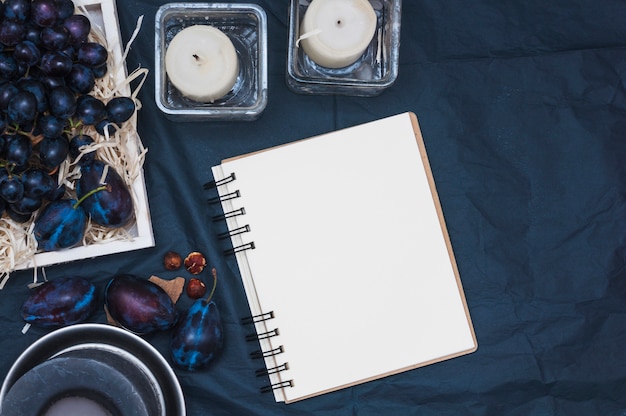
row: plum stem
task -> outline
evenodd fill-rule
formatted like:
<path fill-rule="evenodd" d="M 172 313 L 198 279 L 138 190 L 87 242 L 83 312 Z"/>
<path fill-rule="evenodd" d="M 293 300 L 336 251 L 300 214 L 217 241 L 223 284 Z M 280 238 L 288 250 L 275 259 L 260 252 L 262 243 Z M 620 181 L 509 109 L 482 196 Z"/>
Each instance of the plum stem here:
<path fill-rule="evenodd" d="M 211 300 L 213 296 L 216 289 L 217 281 L 217 273 L 215 268 L 212 268 L 213 282 L 213 286 L 211 291 L 207 297 L 204 301 L 204 303 L 205 305 L 209 303 Z"/>
<path fill-rule="evenodd" d="M 104 190 L 108 188 L 105 184 L 101 186 L 93 189 L 84 195 L 73 205 L 73 209 L 75 209 L 86 199 L 96 193 Z"/>

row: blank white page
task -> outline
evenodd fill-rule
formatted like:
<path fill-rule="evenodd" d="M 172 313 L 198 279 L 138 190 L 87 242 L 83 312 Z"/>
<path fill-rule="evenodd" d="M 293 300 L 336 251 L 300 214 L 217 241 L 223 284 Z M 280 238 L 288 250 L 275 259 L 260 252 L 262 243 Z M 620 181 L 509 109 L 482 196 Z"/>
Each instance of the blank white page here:
<path fill-rule="evenodd" d="M 411 112 L 391 117 L 225 161 L 214 170 L 217 179 L 235 172 L 236 180 L 221 188 L 221 195 L 239 189 L 240 197 L 230 201 L 224 210 L 244 207 L 246 214 L 229 222 L 229 228 L 250 224 L 250 232 L 233 238 L 233 245 L 253 241 L 256 248 L 237 254 L 252 312 L 274 312 L 275 317 L 267 326 L 279 329 L 280 335 L 269 340 L 270 347 L 284 346 L 284 353 L 266 365 L 287 362 L 289 369 L 280 373 L 280 381 L 293 380 L 293 385 L 276 393 L 277 400 L 295 401 L 474 351 L 477 345 L 426 157 L 416 118 Z"/>

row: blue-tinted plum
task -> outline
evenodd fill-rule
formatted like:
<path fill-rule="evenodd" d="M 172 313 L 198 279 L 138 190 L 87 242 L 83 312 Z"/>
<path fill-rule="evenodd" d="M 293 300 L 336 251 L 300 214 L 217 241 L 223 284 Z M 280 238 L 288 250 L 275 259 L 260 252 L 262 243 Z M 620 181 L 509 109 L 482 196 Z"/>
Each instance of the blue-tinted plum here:
<path fill-rule="evenodd" d="M 116 322 L 129 331 L 139 334 L 143 334 L 161 330 L 166 330 L 170 328 L 176 323 L 178 316 L 174 302 L 162 288 L 151 281 L 129 274 L 120 274 L 115 276 L 110 280 L 105 289 L 105 304 L 109 314 Z"/>
<path fill-rule="evenodd" d="M 77 105 L 75 96 L 69 87 L 64 85 L 53 88 L 49 91 L 48 98 L 49 109 L 51 114 L 63 120 L 65 120 L 71 117 L 75 114 Z"/>
<path fill-rule="evenodd" d="M 94 223 L 113 228 L 124 226 L 132 219 L 134 212 L 134 208 L 131 194 L 126 184 L 114 168 L 99 160 L 95 160 L 81 165 L 81 176 L 76 185 L 76 192 L 79 198 L 81 198 L 92 190 L 102 186 L 101 181 L 105 167 L 108 167 L 108 171 L 104 180 L 106 189 L 100 192 L 95 193 L 85 199 L 82 205 L 89 214 Z"/>
<path fill-rule="evenodd" d="M 95 125 L 106 117 L 106 106 L 101 100 L 93 96 L 85 94 L 78 97 L 76 109 L 74 116 L 75 119 L 86 125 Z"/>
<path fill-rule="evenodd" d="M 204 299 L 197 299 L 190 307 L 182 317 L 174 330 L 170 345 L 171 356 L 174 363 L 183 369 L 191 371 L 200 369 L 209 363 L 221 349 L 223 342 L 223 331 L 220 314 L 217 305 L 212 301 L 208 302 Z"/>
<path fill-rule="evenodd" d="M 129 97 L 121 96 L 112 98 L 106 105 L 107 118 L 111 121 L 119 124 L 124 122 L 128 120 L 134 114 L 135 110 L 135 103 L 133 99 Z"/>
<path fill-rule="evenodd" d="M 93 68 L 98 67 L 105 64 L 107 60 L 108 54 L 106 48 L 102 45 L 96 42 L 85 42 L 78 47 L 77 54 L 77 61 L 82 64 L 88 67 Z"/>
<path fill-rule="evenodd" d="M 52 169 L 60 165 L 67 157 L 69 153 L 69 143 L 67 138 L 64 134 L 60 136 L 48 137 L 44 137 L 39 144 L 39 154 L 40 160 L 45 167 Z"/>
<path fill-rule="evenodd" d="M 23 320 L 36 326 L 47 328 L 56 328 L 83 322 L 95 311 L 98 304 L 98 299 L 95 286 L 85 278 L 77 277 L 63 277 L 48 281 L 33 289 L 31 293 L 21 306 L 21 316 Z"/>
<path fill-rule="evenodd" d="M 37 114 L 38 105 L 37 98 L 31 91 L 19 91 L 9 102 L 7 109 L 7 114 L 9 121 L 16 124 L 20 124 L 34 120 Z"/>
<path fill-rule="evenodd" d="M 66 188 L 65 184 L 61 184 L 54 187 L 54 188 L 50 193 L 46 195 L 46 198 L 51 201 L 55 201 L 59 200 L 64 197 L 66 192 Z"/>
<path fill-rule="evenodd" d="M 89 20 L 85 15 L 76 14 L 68 17 L 64 20 L 63 25 L 68 31 L 71 43 L 76 44 L 86 42 L 91 29 L 91 24 Z"/>
<path fill-rule="evenodd" d="M 24 36 L 24 40 L 27 40 L 38 46 L 41 44 L 40 34 L 41 32 L 41 28 L 36 25 L 32 24 L 28 24 L 26 27 L 26 31 Z"/>
<path fill-rule="evenodd" d="M 39 249 L 45 251 L 53 251 L 72 247 L 80 243 L 83 237 L 87 219 L 87 215 L 85 211 L 78 203 L 75 199 L 61 199 L 51 202 L 42 209 L 35 220 L 33 233 L 38 244 Z"/>
<path fill-rule="evenodd" d="M 32 0 L 31 7 L 31 17 L 33 22 L 39 26 L 44 27 L 48 27 L 54 25 L 57 21 L 59 15 L 57 6 L 53 0 Z"/>

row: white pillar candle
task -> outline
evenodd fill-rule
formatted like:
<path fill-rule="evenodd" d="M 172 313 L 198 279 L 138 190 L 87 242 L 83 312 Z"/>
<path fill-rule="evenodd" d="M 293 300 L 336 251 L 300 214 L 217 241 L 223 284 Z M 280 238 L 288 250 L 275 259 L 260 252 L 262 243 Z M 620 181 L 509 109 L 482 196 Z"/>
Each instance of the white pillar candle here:
<path fill-rule="evenodd" d="M 183 95 L 195 101 L 212 103 L 216 100 L 226 95 L 233 87 L 239 74 L 239 65 L 236 50 L 230 38 L 220 30 L 212 26 L 206 25 L 196 25 L 184 29 L 174 36 L 166 50 L 165 59 L 165 70 L 172 84 Z"/>
<path fill-rule="evenodd" d="M 305 52 L 313 61 L 322 66 L 330 68 L 339 68 L 347 66 L 355 62 L 362 55 L 374 36 L 377 25 L 377 20 L 375 12 L 368 0 L 313 0 L 306 10 L 301 26 L 300 35 L 300 42 Z"/>

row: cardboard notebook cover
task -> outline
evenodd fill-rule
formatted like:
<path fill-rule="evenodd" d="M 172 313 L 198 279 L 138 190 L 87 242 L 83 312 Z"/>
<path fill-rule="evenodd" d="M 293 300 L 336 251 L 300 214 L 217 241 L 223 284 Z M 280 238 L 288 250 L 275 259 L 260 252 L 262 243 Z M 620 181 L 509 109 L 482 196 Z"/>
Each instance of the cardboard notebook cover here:
<path fill-rule="evenodd" d="M 398 115 L 223 161 L 213 171 L 247 298 L 265 366 L 276 400 L 290 403 L 473 352 L 477 344 L 454 256 L 416 116 L 412 112 Z"/>

